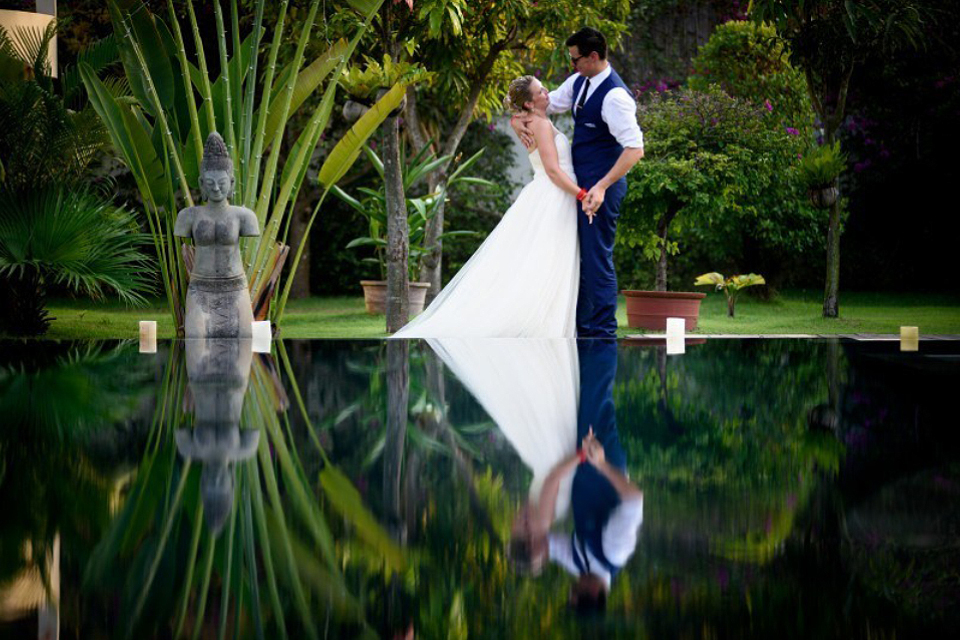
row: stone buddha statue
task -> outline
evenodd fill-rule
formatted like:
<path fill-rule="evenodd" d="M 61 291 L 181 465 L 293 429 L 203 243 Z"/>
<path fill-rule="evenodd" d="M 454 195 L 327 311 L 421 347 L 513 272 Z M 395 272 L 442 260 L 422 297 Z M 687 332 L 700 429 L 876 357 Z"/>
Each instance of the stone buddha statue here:
<path fill-rule="evenodd" d="M 222 137 L 215 131 L 207 137 L 200 169 L 200 190 L 207 204 L 187 208 L 179 212 L 174 229 L 175 236 L 194 239 L 195 257 L 188 288 L 184 329 L 186 338 L 251 338 L 253 315 L 251 300 L 240 253 L 239 240 L 241 236 L 260 236 L 257 217 L 252 210 L 228 203 L 235 185 L 233 164 Z"/>

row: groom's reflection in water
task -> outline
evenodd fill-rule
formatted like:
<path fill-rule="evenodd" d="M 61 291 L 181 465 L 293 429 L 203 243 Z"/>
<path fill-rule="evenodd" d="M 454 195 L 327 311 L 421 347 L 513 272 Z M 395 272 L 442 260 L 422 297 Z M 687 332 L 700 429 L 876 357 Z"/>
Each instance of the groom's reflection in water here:
<path fill-rule="evenodd" d="M 612 339 L 578 340 L 580 393 L 577 421 L 577 451 L 557 463 L 544 482 L 539 501 L 525 505 L 517 515 L 512 529 L 511 556 L 520 568 L 537 573 L 547 559 L 558 564 L 577 578 L 569 592 L 569 603 L 576 612 L 588 615 L 605 611 L 608 593 L 615 578 L 634 551 L 643 515 L 643 494 L 627 477 L 625 455 L 618 436 L 613 399 L 613 388 L 617 359 L 617 342 Z M 574 525 L 572 533 L 550 532 L 554 512 L 553 507 L 562 481 L 573 473 L 571 500 Z"/>
<path fill-rule="evenodd" d="M 205 519 L 210 530 L 217 535 L 222 529 L 234 503 L 234 463 L 251 457 L 256 453 L 260 434 L 258 429 L 239 429 L 241 414 L 252 362 L 251 341 L 234 339 L 194 339 L 185 341 L 188 381 L 195 417 L 194 429 L 178 429 L 175 436 L 178 451 L 183 456 L 200 462 L 203 466 L 201 477 L 201 491 Z"/>

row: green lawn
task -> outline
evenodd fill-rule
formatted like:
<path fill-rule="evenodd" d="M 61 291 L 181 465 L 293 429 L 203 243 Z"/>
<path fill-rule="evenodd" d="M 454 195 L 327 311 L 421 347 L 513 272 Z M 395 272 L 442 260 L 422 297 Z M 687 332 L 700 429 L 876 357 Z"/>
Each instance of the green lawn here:
<path fill-rule="evenodd" d="M 918 325 L 922 334 L 960 334 L 960 296 L 921 294 L 841 293 L 841 317 L 837 319 L 820 318 L 821 301 L 819 291 L 791 291 L 772 302 L 763 302 L 744 296 L 737 305 L 737 318 L 728 318 L 722 293 L 709 293 L 702 306 L 698 333 L 777 334 L 898 333 L 901 325 Z M 132 338 L 138 335 L 138 321 L 144 319 L 158 320 L 159 337 L 173 337 L 173 325 L 161 300 L 145 309 L 128 309 L 116 303 L 94 304 L 89 301 L 51 301 L 49 308 L 55 319 L 46 338 L 57 339 L 88 338 Z M 366 315 L 361 297 L 332 297 L 291 301 L 281 335 L 288 338 L 379 338 L 385 335 L 383 317 Z M 618 314 L 621 336 L 639 333 L 627 327 L 622 298 Z"/>

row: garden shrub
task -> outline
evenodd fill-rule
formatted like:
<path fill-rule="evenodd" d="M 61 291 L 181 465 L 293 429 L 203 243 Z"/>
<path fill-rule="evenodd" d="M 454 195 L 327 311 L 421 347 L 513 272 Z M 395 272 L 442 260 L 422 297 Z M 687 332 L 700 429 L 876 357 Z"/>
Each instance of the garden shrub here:
<path fill-rule="evenodd" d="M 715 269 L 727 263 L 723 259 L 741 252 L 744 235 L 784 248 L 802 250 L 819 220 L 805 218 L 819 213 L 799 203 L 801 194 L 794 175 L 796 157 L 804 143 L 799 137 L 769 124 L 770 111 L 749 101 L 730 96 L 715 85 L 703 91 L 685 90 L 654 95 L 639 107 L 638 118 L 645 133 L 645 158 L 631 170 L 618 233 L 618 253 L 629 252 L 636 258 L 656 260 L 662 243 L 658 237 L 658 224 L 668 221 L 667 253 L 676 255 L 684 242 L 709 246 Z M 647 283 L 632 281 L 632 272 L 620 274 L 624 285 L 645 287 Z"/>
<path fill-rule="evenodd" d="M 763 272 L 772 287 L 788 284 L 799 265 L 821 261 L 824 249 L 823 214 L 810 205 L 797 174 L 797 162 L 815 140 L 814 118 L 802 73 L 789 64 L 787 54 L 770 26 L 732 20 L 718 27 L 693 60 L 686 101 L 699 93 L 714 95 L 709 100 L 718 109 L 723 99 L 717 96 L 719 91 L 740 104 L 715 126 L 703 129 L 656 97 L 640 108 L 640 119 L 647 145 L 646 156 L 631 175 L 631 182 L 647 170 L 642 165 L 667 158 L 698 157 L 704 162 L 703 152 L 710 146 L 735 164 L 706 171 L 714 174 L 711 196 L 706 194 L 671 227 L 671 251 L 679 254 L 671 261 L 671 285 L 688 287 L 695 275 L 709 269 Z M 652 271 L 648 265 L 636 265 L 636 258 L 620 250 L 617 259 L 623 282 L 645 287 Z M 631 185 L 625 206 L 638 206 L 642 189 Z M 692 184 L 706 175 L 699 171 L 681 190 L 693 198 Z M 675 167 L 662 166 L 655 171 L 671 171 L 674 179 L 684 179 Z M 647 238 L 646 255 L 652 258 L 655 247 Z M 689 216 L 696 209 L 702 213 L 692 225 Z M 623 244 L 636 246 L 639 238 L 634 235 Z M 738 148 L 724 150 L 719 141 Z M 718 143 L 710 143 L 711 128 Z"/>

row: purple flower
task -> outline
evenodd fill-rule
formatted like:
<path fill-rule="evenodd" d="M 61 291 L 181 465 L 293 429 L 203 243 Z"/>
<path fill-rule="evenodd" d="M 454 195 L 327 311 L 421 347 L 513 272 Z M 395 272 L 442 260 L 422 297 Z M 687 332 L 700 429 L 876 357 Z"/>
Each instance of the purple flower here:
<path fill-rule="evenodd" d="M 540 69 L 536 69 L 534 72 L 534 75 L 539 78 L 541 75 L 541 71 Z"/>
<path fill-rule="evenodd" d="M 773 106 L 769 99 L 766 99 L 764 105 L 765 107 L 768 112 L 772 112 L 773 110 Z"/>
<path fill-rule="evenodd" d="M 494 123 L 491 122 L 488 126 L 488 130 L 491 132 L 495 131 L 496 128 Z"/>
<path fill-rule="evenodd" d="M 800 133 L 798 129 L 791 127 L 785 127 L 785 130 L 787 134 L 794 136 L 798 136 Z"/>

